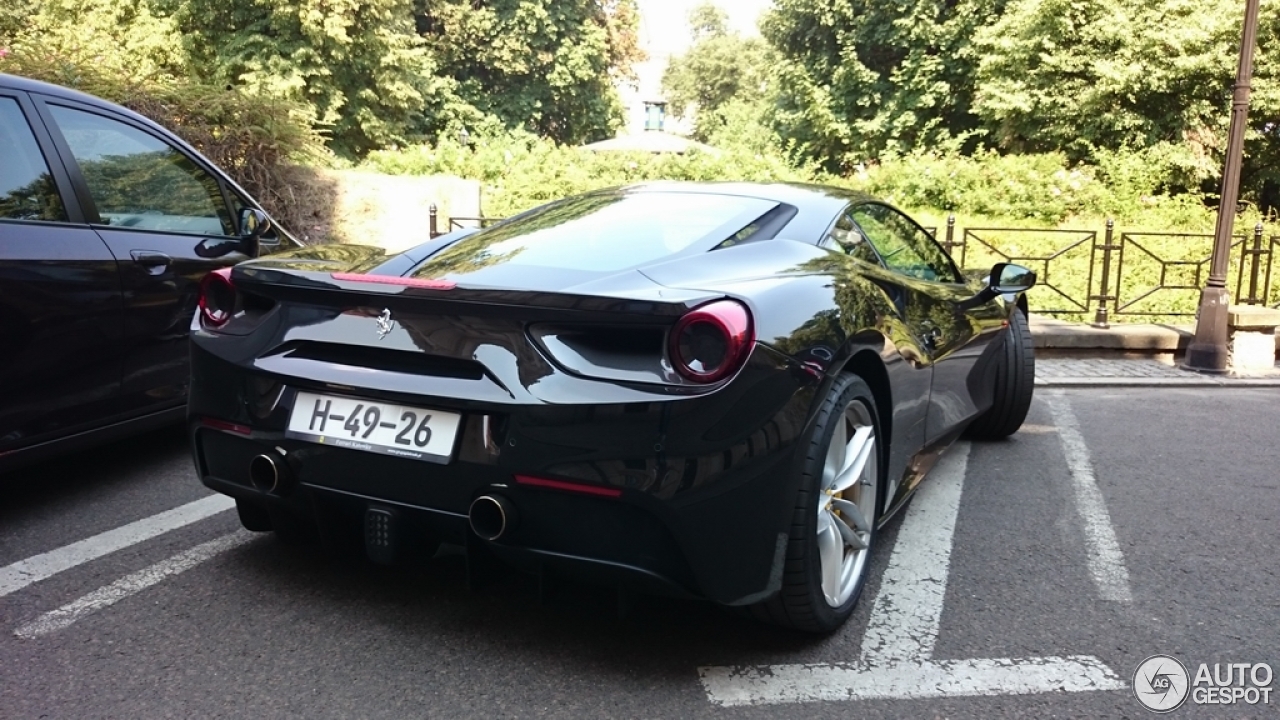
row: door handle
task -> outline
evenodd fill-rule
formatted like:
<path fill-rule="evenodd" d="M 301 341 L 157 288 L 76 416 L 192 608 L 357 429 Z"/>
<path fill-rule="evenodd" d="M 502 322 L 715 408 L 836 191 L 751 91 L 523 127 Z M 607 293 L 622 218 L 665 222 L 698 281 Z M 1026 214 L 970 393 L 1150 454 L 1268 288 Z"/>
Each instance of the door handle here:
<path fill-rule="evenodd" d="M 171 263 L 172 259 L 169 255 L 160 252 L 145 250 L 131 250 L 131 256 L 134 262 L 148 269 L 151 274 L 159 274 L 165 271 Z"/>

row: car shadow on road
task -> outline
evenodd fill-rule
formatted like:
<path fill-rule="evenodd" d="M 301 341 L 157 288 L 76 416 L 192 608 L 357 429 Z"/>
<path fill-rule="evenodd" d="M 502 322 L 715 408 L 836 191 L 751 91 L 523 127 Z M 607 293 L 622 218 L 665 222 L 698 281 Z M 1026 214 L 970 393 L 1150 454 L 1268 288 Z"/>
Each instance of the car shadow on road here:
<path fill-rule="evenodd" d="M 0 475 L 0 519 L 11 513 L 18 513 L 34 507 L 70 501 L 90 491 L 96 494 L 110 494 L 112 490 L 146 480 L 150 476 L 149 470 L 172 462 L 173 458 L 189 452 L 184 425 L 175 424 L 170 426 L 87 450 L 72 452 Z"/>
<path fill-rule="evenodd" d="M 730 661 L 734 663 L 815 662 L 832 655 L 856 657 L 870 593 L 852 622 L 830 636 L 815 636 L 780 629 L 707 602 L 651 596 L 633 597 L 626 612 L 621 614 L 617 589 L 554 577 L 541 598 L 539 577 L 509 569 L 495 573 L 482 588 L 468 588 L 466 558 L 459 552 L 443 551 L 424 563 L 383 567 L 352 556 L 340 557 L 320 547 L 286 545 L 271 537 L 235 549 L 230 571 L 258 596 L 269 595 L 280 611 L 296 622 L 300 613 L 311 618 L 289 632 L 311 632 L 305 628 L 331 626 L 333 617 L 344 617 L 343 634 L 353 636 L 391 631 L 389 637 L 410 656 L 414 648 L 469 647 L 482 654 L 487 648 L 513 663 L 532 668 L 555 667 L 557 672 L 580 671 L 584 677 L 603 672 L 628 678 L 688 682 L 694 666 Z M 339 653 L 344 641 L 333 637 L 315 637 L 316 644 L 332 643 Z M 271 613 L 273 609 L 256 606 L 256 611 Z"/>

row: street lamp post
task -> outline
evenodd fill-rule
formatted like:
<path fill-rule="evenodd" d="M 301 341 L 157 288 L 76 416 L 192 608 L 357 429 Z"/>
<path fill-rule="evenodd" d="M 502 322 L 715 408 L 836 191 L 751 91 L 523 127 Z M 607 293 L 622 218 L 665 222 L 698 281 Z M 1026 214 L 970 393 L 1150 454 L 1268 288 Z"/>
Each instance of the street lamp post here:
<path fill-rule="evenodd" d="M 1215 237 L 1209 277 L 1200 299 L 1195 337 L 1187 350 L 1185 365 L 1190 369 L 1208 373 L 1226 372 L 1228 357 L 1228 306 L 1230 299 L 1225 285 L 1237 205 L 1252 72 L 1252 63 L 1258 24 L 1259 0 L 1246 0 L 1243 34 L 1236 81 L 1234 87 L 1226 160 L 1223 174 Z"/>

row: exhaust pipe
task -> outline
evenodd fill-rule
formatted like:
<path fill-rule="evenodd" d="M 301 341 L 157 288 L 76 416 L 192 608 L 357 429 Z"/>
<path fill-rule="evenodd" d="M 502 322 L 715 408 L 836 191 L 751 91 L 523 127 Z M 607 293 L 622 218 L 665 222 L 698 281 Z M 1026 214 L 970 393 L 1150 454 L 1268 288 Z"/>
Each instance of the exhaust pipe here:
<path fill-rule="evenodd" d="M 259 490 L 268 493 L 279 494 L 286 489 L 288 473 L 282 459 L 269 453 L 265 453 L 255 456 L 249 463 L 249 474 L 252 485 Z"/>
<path fill-rule="evenodd" d="M 482 539 L 488 541 L 496 541 L 505 535 L 508 530 L 515 525 L 517 517 L 514 505 L 505 497 L 498 495 L 485 495 L 475 499 L 470 507 L 468 517 L 470 526 L 474 533 Z"/>

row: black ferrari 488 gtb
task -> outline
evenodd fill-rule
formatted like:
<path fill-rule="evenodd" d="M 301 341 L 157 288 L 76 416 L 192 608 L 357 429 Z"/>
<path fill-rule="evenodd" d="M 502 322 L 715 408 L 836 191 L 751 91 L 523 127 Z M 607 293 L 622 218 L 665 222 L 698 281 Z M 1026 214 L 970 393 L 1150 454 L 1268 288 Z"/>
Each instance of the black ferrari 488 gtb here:
<path fill-rule="evenodd" d="M 369 556 L 380 563 L 445 542 L 540 573 L 587 575 L 634 590 L 702 597 L 795 629 L 830 632 L 848 618 L 861 591 L 878 528 L 907 499 L 941 452 L 964 431 L 974 438 L 1003 438 L 1019 429 L 1031 401 L 1034 368 L 1024 296 L 1036 277 L 1024 267 L 1000 263 L 985 277 L 965 278 L 931 235 L 891 205 L 847 191 L 819 186 L 662 183 L 599 191 L 553 202 L 490 227 L 444 235 L 396 256 L 363 246 L 320 246 L 242 263 L 206 278 L 192 335 L 189 417 L 195 462 L 205 485 L 235 498 L 241 521 L 250 531 L 360 537 Z"/>

